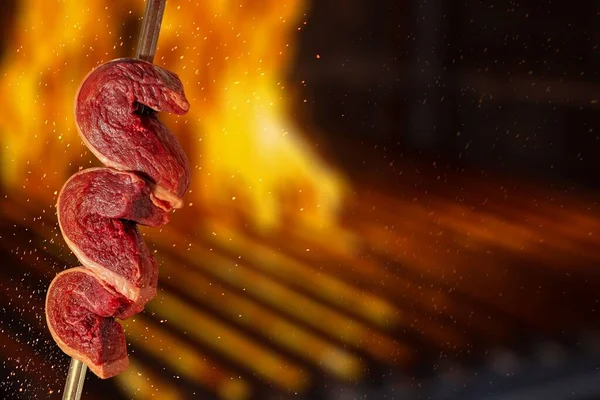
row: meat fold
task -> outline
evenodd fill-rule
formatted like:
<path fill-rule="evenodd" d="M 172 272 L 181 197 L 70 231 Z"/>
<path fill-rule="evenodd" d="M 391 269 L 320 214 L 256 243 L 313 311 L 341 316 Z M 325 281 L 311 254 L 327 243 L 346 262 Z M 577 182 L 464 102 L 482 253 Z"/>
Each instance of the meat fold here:
<path fill-rule="evenodd" d="M 129 301 L 125 298 L 108 287 L 89 270 L 82 268 L 71 268 L 57 275 L 51 283 L 47 293 L 46 302 L 46 320 L 53 339 L 66 354 L 82 361 L 99 377 L 104 379 L 114 376 L 127 368 L 129 362 L 126 350 L 126 343 L 123 329 L 113 316 L 121 317 L 123 310 L 129 308 Z"/>
<path fill-rule="evenodd" d="M 182 84 L 177 75 L 148 62 L 129 58 L 124 58 L 111 61 L 96 68 L 85 78 L 76 96 L 75 103 L 75 116 L 80 135 L 87 146 L 105 166 L 125 171 L 136 171 L 145 175 L 156 184 L 154 194 L 156 198 L 167 203 L 169 207 L 179 208 L 182 204 L 181 198 L 189 186 L 189 167 L 187 158 L 175 137 L 158 119 L 155 112 L 139 113 L 139 104 L 144 105 L 155 111 L 163 111 L 176 114 L 184 114 L 189 110 L 189 104 L 184 93 Z"/>
<path fill-rule="evenodd" d="M 84 170 L 72 176 L 64 185 L 59 195 L 57 203 L 57 212 L 60 229 L 67 244 L 83 265 L 91 270 L 108 285 L 131 302 L 131 315 L 141 311 L 146 303 L 155 296 L 158 277 L 158 268 L 155 260 L 144 242 L 136 224 L 159 226 L 169 222 L 167 213 L 153 203 L 150 197 L 152 188 L 150 184 L 135 174 L 104 168 L 94 168 Z"/>
<path fill-rule="evenodd" d="M 158 276 L 157 263 L 144 242 L 137 225 L 159 226 L 168 222 L 167 212 L 182 205 L 181 197 L 189 187 L 189 170 L 188 161 L 176 138 L 156 117 L 157 110 L 183 115 L 189 108 L 180 80 L 175 74 L 143 61 L 132 59 L 118 59 L 99 66 L 85 78 L 76 96 L 75 115 L 80 136 L 93 153 L 109 168 L 90 168 L 74 174 L 63 186 L 57 200 L 57 215 L 63 238 L 83 266 L 57 274 L 48 289 L 46 303 L 46 320 L 53 339 L 66 354 L 83 362 L 100 378 L 111 378 L 127 368 L 128 362 L 125 338 L 122 327 L 114 318 L 125 319 L 139 312 L 156 295 Z M 140 104 L 147 106 L 140 112 Z"/>

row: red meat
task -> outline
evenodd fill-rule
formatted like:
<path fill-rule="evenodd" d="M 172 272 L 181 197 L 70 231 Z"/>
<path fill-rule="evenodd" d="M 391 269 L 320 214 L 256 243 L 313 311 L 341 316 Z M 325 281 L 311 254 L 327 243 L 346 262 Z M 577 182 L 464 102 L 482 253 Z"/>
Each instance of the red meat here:
<path fill-rule="evenodd" d="M 46 319 L 52 336 L 62 350 L 70 356 L 83 361 L 99 378 L 106 378 L 117 374 L 128 367 L 128 359 L 126 349 L 126 344 L 123 328 L 112 316 L 120 316 L 123 309 L 129 307 L 129 301 L 104 285 L 93 273 L 83 268 L 72 268 L 57 275 L 49 287 L 46 300 Z"/>
<path fill-rule="evenodd" d="M 155 296 L 158 274 L 156 262 L 150 253 L 137 228 L 136 223 L 151 226 L 158 226 L 168 222 L 167 213 L 151 202 L 151 186 L 143 179 L 133 173 L 121 172 L 107 168 L 95 168 L 81 171 L 71 177 L 63 187 L 58 197 L 57 210 L 59 224 L 66 243 L 84 266 L 90 269 L 107 284 L 140 308 L 136 312 L 140 311 L 146 302 Z"/>
<path fill-rule="evenodd" d="M 140 103 L 155 111 L 162 111 L 178 114 L 185 114 L 189 108 L 180 80 L 176 75 L 148 62 L 135 59 L 118 59 L 102 65 L 91 72 L 84 81 L 77 94 L 75 104 L 75 115 L 80 134 L 84 142 L 100 161 L 107 166 L 126 171 L 136 171 L 145 175 L 157 184 L 155 195 L 175 207 L 181 207 L 181 198 L 189 186 L 189 170 L 187 158 L 173 134 L 158 120 L 154 111 L 148 114 L 136 112 Z"/>
<path fill-rule="evenodd" d="M 189 185 L 189 167 L 187 158 L 173 134 L 157 119 L 156 111 L 184 114 L 189 108 L 180 80 L 176 75 L 150 63 L 133 59 L 119 59 L 104 64 L 92 71 L 84 80 L 76 97 L 75 113 L 79 131 L 84 142 L 99 159 L 110 168 L 95 168 L 84 170 L 74 175 L 65 183 L 58 197 L 57 212 L 60 228 L 66 242 L 83 266 L 57 274 L 48 290 L 46 304 L 46 320 L 53 338 L 65 353 L 83 362 L 100 378 L 109 378 L 122 372 L 129 365 L 123 328 L 114 318 L 126 319 L 138 312 L 155 296 L 158 277 L 157 264 L 141 237 L 136 224 L 159 226 L 168 222 L 167 211 L 182 206 L 182 197 Z M 146 111 L 139 113 L 139 105 L 144 105 Z"/>

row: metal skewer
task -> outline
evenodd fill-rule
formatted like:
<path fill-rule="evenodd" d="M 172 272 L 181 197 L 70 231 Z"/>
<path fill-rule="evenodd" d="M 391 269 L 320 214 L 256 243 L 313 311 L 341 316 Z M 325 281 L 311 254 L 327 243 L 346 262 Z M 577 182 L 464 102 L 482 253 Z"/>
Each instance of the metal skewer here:
<path fill-rule="evenodd" d="M 144 61 L 153 62 L 154 57 L 156 50 L 159 35 L 166 2 L 166 0 L 147 0 L 142 26 L 135 57 Z M 148 111 L 144 106 L 140 104 L 137 109 L 138 113 L 143 114 Z"/>
<path fill-rule="evenodd" d="M 166 0 L 147 0 L 143 20 L 142 26 L 135 57 L 144 61 L 153 62 L 156 49 L 166 2 Z M 62 400 L 80 400 L 81 398 L 87 370 L 87 366 L 81 361 L 72 358 L 69 368 L 67 376 Z M 143 105 L 139 112 L 143 112 Z"/>
<path fill-rule="evenodd" d="M 62 400 L 80 400 L 87 370 L 87 366 L 82 362 L 73 358 L 72 359 L 69 368 L 63 395 Z"/>
<path fill-rule="evenodd" d="M 153 63 L 154 56 L 156 51 L 161 25 L 166 3 L 166 0 L 146 0 L 146 7 L 143 19 L 143 23 L 136 52 L 136 58 Z"/>

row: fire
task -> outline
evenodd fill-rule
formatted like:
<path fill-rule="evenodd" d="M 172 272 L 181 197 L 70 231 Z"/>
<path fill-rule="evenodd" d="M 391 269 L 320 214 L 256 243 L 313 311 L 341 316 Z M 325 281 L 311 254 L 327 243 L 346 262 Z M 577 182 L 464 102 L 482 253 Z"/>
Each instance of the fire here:
<path fill-rule="evenodd" d="M 165 15 L 155 62 L 180 74 L 193 109 L 184 117 L 163 117 L 181 140 L 194 168 L 193 186 L 187 200 L 214 215 L 222 216 L 240 211 L 261 231 L 270 231 L 278 227 L 289 217 L 327 237 L 337 226 L 336 219 L 347 184 L 344 178 L 316 155 L 291 118 L 293 91 L 285 86 L 287 68 L 294 55 L 294 43 L 298 29 L 306 20 L 307 5 L 304 0 L 177 1 L 169 0 Z M 0 116 L 0 129 L 3 152 L 2 163 L 2 182 L 10 188 L 25 188 L 30 194 L 50 199 L 73 171 L 96 162 L 78 138 L 72 115 L 73 98 L 82 77 L 93 67 L 110 59 L 133 55 L 139 18 L 143 10 L 143 1 L 74 0 L 48 1 L 27 0 L 20 3 L 12 34 L 1 65 L 0 105 L 4 111 Z"/>

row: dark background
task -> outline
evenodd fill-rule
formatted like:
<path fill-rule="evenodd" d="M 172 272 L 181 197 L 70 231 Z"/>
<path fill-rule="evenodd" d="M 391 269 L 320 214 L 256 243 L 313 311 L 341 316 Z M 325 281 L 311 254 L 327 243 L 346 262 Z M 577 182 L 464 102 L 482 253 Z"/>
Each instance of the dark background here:
<path fill-rule="evenodd" d="M 600 5 L 590 1 L 410 1 L 314 1 L 308 24 L 301 35 L 300 50 L 295 79 L 306 80 L 305 93 L 312 103 L 311 113 L 334 147 L 343 146 L 344 142 L 363 142 L 362 151 L 374 150 L 380 158 L 395 159 L 409 155 L 447 161 L 456 166 L 470 166 L 547 181 L 551 185 L 561 181 L 597 188 L 598 182 L 600 140 L 598 135 L 599 109 L 599 59 L 600 32 L 598 28 Z"/>

